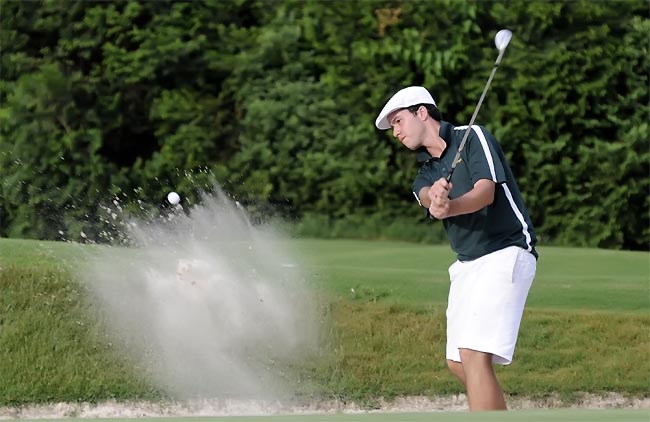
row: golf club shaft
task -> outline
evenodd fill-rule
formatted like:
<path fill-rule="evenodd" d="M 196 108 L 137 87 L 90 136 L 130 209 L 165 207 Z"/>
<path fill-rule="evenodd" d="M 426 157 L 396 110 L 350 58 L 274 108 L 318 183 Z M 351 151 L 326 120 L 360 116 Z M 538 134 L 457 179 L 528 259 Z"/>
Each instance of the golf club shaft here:
<path fill-rule="evenodd" d="M 466 129 L 460 145 L 452 163 L 451 168 L 446 178 L 447 182 L 449 182 L 460 157 L 460 155 L 464 147 L 477 115 L 488 90 L 492 80 L 495 74 L 503 56 L 505 50 L 501 50 L 496 60 L 493 68 L 485 86 L 468 125 L 467 129 Z"/>

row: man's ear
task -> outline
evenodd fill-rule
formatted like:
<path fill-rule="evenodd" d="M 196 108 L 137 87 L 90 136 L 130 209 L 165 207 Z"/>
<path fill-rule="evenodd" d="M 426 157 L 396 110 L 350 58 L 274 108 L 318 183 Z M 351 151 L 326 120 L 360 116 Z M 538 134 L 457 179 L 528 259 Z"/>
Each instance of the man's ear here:
<path fill-rule="evenodd" d="M 428 112 L 425 106 L 421 105 L 418 109 L 417 114 L 418 116 L 422 121 L 426 120 L 427 115 L 428 117 Z"/>

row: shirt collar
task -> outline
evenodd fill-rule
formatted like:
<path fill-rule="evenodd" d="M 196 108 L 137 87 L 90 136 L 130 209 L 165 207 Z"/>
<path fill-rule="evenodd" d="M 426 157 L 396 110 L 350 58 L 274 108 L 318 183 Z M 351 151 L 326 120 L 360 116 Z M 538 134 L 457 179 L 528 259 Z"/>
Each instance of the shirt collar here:
<path fill-rule="evenodd" d="M 439 136 L 446 142 L 448 148 L 451 142 L 452 138 L 452 133 L 454 126 L 450 123 L 445 121 L 441 121 L 440 124 Z M 416 150 L 416 158 L 418 162 L 425 162 L 432 158 L 433 158 L 429 153 L 425 147 L 421 147 Z"/>

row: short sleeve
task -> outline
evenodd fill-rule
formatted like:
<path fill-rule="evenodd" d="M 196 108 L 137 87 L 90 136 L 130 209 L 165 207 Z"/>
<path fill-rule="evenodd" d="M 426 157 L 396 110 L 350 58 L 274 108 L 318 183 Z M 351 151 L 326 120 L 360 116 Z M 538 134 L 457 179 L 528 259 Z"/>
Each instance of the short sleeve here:
<path fill-rule="evenodd" d="M 425 187 L 429 187 L 433 185 L 434 181 L 431 176 L 430 171 L 428 171 L 428 164 L 424 164 L 420 169 L 412 185 L 413 193 L 418 203 L 422 206 L 419 196 L 420 190 Z"/>
<path fill-rule="evenodd" d="M 486 179 L 491 180 L 496 183 L 502 183 L 506 181 L 504 167 L 497 150 L 496 138 L 484 128 L 480 126 L 474 125 L 472 129 L 475 135 L 467 149 L 470 173 L 470 177 L 474 183 L 481 179 Z"/>

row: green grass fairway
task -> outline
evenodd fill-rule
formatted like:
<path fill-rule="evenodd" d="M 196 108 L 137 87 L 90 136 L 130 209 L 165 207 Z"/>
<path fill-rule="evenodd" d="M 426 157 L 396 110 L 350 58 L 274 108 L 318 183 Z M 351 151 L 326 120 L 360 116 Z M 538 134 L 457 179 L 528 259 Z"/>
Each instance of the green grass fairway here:
<path fill-rule="evenodd" d="M 390 301 L 417 307 L 446 304 L 448 288 L 448 268 L 455 258 L 448 245 L 427 245 L 402 242 L 353 240 L 296 239 L 288 242 L 305 274 L 326 293 L 354 301 Z M 650 308 L 650 254 L 642 252 L 550 247 L 540 247 L 537 274 L 527 304 L 528 309 L 613 311 L 620 312 L 647 313 Z M 0 239 L 0 265 L 59 265 L 63 262 L 77 263 L 81 254 L 99 246 L 14 239 Z"/>
<path fill-rule="evenodd" d="M 503 422 L 516 421 L 531 422 L 647 422 L 650 418 L 650 410 L 595 410 L 559 409 L 557 410 L 543 410 L 496 412 L 479 412 L 475 413 L 459 412 L 385 413 L 339 414 L 315 415 L 298 415 L 239 417 L 175 417 L 153 418 L 148 417 L 127 419 L 120 418 L 121 421 L 180 422 L 272 422 L 276 421 L 299 422 L 423 422 L 456 422 L 460 421 Z M 75 418 L 48 420 L 64 422 L 79 421 L 85 421 L 89 419 Z M 118 420 L 116 419 L 92 419 L 97 420 Z M 42 422 L 42 419 L 34 421 Z"/>
<path fill-rule="evenodd" d="M 448 245 L 427 245 L 396 242 L 379 242 L 344 240 L 310 240 L 300 239 L 295 241 L 294 247 L 299 250 L 309 270 L 329 291 L 345 299 L 360 300 L 390 300 L 411 305 L 446 304 L 449 280 L 447 269 L 455 258 Z M 650 309 L 650 253 L 640 252 L 570 248 L 540 247 L 537 274 L 527 304 L 528 309 L 581 310 L 647 313 Z"/>

